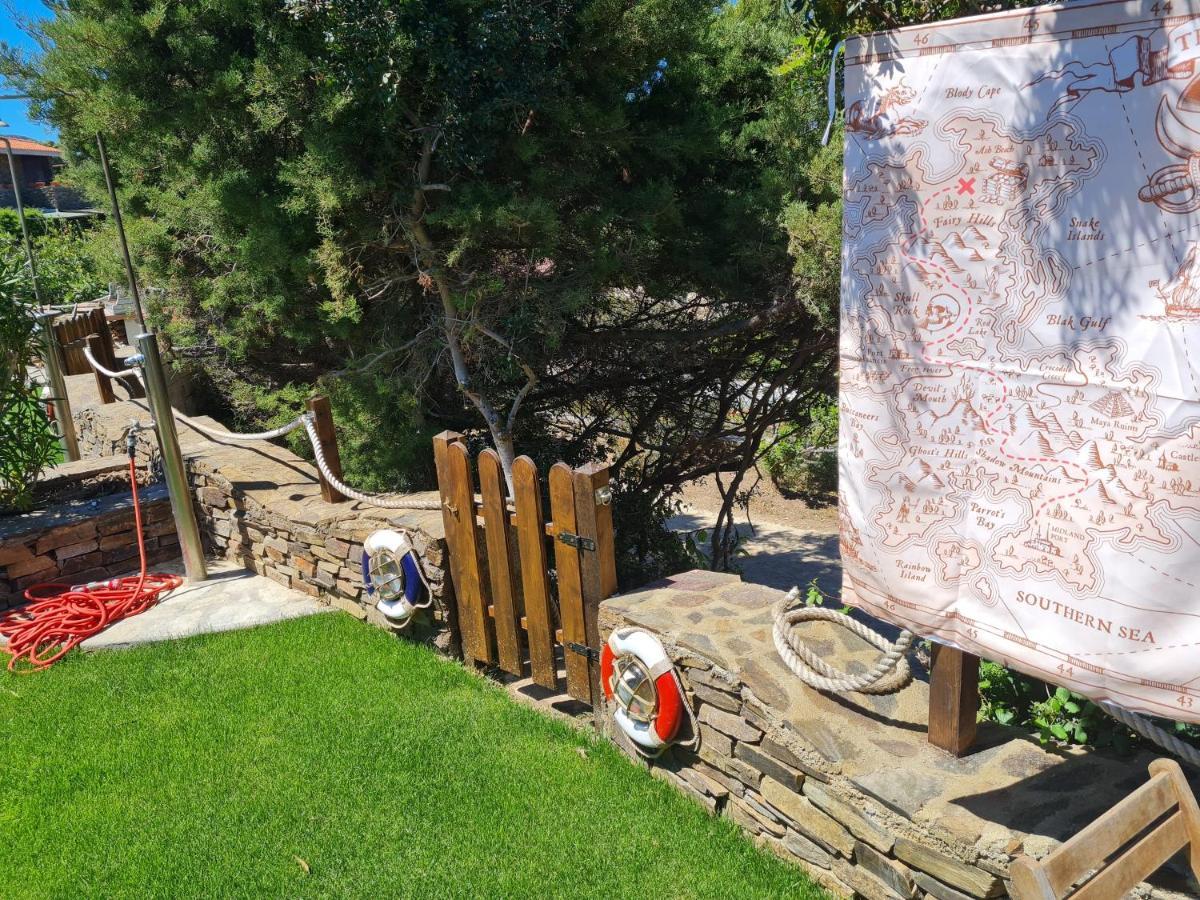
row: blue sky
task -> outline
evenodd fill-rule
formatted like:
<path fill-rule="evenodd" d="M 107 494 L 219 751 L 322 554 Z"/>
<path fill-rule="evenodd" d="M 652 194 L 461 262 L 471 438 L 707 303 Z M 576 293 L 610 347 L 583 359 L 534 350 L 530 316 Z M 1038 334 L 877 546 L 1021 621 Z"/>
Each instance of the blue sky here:
<path fill-rule="evenodd" d="M 33 44 L 17 27 L 10 12 L 15 12 L 18 17 L 39 18 L 47 15 L 47 10 L 39 0 L 0 0 L 0 42 L 24 48 L 32 48 Z M 0 119 L 8 123 L 10 127 L 2 131 L 9 134 L 19 134 L 37 139 L 51 139 L 55 137 L 54 131 L 42 123 L 32 121 L 28 115 L 27 104 L 23 101 L 0 100 Z M 13 92 L 0 80 L 0 96 Z"/>

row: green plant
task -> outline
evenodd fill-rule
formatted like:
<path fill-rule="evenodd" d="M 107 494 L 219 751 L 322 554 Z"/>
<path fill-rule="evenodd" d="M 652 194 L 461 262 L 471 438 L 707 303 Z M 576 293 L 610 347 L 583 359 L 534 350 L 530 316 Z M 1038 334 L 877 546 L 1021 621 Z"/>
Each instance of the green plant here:
<path fill-rule="evenodd" d="M 0 255 L 0 426 L 5 437 L 0 443 L 0 511 L 23 510 L 31 506 L 33 488 L 40 473 L 58 458 L 58 445 L 40 405 L 39 389 L 31 382 L 29 371 L 35 356 L 36 322 L 29 295 L 24 292 L 20 268 Z"/>
<path fill-rule="evenodd" d="M 428 650 L 334 612 L 263 627 L 104 653 L 78 654 L 36 678 L 0 672 L 0 732 L 5 739 L 0 787 L 0 863 L 6 900 L 86 895 L 110 898 L 189 897 L 557 897 L 589 895 L 640 896 L 648 883 L 663 884 L 671 897 L 817 898 L 825 895 L 802 870 L 757 849 L 727 820 L 713 817 L 604 741 L 511 700 L 502 689 Z"/>
<path fill-rule="evenodd" d="M 978 719 L 1030 730 L 1044 744 L 1055 743 L 1113 749 L 1124 754 L 1143 740 L 1104 712 L 1100 707 L 1084 696 L 1021 674 L 990 661 L 981 661 L 978 685 L 981 701 Z M 1200 739 L 1200 728 L 1184 723 L 1157 720 L 1156 724 L 1186 739 Z"/>
<path fill-rule="evenodd" d="M 838 468 L 836 452 L 830 452 L 829 448 L 836 447 L 838 436 L 838 415 L 836 399 L 825 396 L 811 406 L 809 422 L 799 425 L 786 426 L 765 456 L 765 465 L 775 484 L 784 492 L 797 494 L 810 502 L 829 502 L 836 493 Z"/>

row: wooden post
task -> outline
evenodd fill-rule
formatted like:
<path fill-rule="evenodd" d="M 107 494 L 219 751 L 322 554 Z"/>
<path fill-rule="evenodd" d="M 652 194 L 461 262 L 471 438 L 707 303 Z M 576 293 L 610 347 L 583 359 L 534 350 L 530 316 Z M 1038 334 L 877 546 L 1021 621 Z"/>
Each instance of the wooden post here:
<path fill-rule="evenodd" d="M 475 492 L 468 451 L 463 443 L 447 443 L 444 453 L 445 482 L 438 478 L 445 511 L 449 511 L 453 535 L 446 533 L 451 553 L 459 556 L 454 572 L 461 579 L 454 584 L 459 599 L 459 622 L 464 658 L 491 665 L 497 662 L 494 631 L 488 612 L 490 601 L 490 585 L 482 575 L 479 539 L 476 518 Z"/>
<path fill-rule="evenodd" d="M 87 337 L 87 345 L 93 357 L 102 365 L 110 368 L 112 364 L 101 336 L 97 334 L 92 334 Z M 98 370 L 92 369 L 95 379 L 100 398 L 102 404 L 110 404 L 116 401 L 116 397 L 109 377 Z"/>
<path fill-rule="evenodd" d="M 343 476 L 331 408 L 328 398 L 322 395 L 310 397 L 307 405 L 314 418 L 314 424 L 326 464 L 333 475 L 340 480 Z M 318 469 L 322 495 L 325 501 L 332 503 L 344 502 L 347 498 L 327 481 L 326 476 Z"/>
<path fill-rule="evenodd" d="M 973 744 L 976 733 L 976 719 L 979 706 L 978 681 L 979 657 L 954 648 L 933 643 L 930 677 L 928 728 L 928 742 L 956 756 L 964 756 Z"/>
<path fill-rule="evenodd" d="M 573 475 L 577 532 L 580 538 L 594 541 L 596 550 L 580 552 L 580 568 L 585 631 L 588 647 L 598 651 L 602 648 L 598 625 L 599 603 L 616 593 L 617 585 L 609 468 L 599 463 L 590 463 L 574 471 Z M 599 679 L 599 662 L 589 659 L 589 671 L 593 709 L 599 711 L 603 694 Z"/>
<path fill-rule="evenodd" d="M 487 557 L 491 603 L 499 666 L 504 671 L 520 676 L 523 672 L 523 656 L 521 652 L 520 613 L 517 601 L 516 575 L 512 566 L 513 555 L 510 546 L 507 494 L 500 458 L 494 450 L 487 448 L 478 457 L 479 485 L 483 501 L 484 535 Z"/>
<path fill-rule="evenodd" d="M 579 545 L 575 505 L 574 474 L 568 465 L 560 461 L 551 468 L 548 476 L 551 510 L 550 536 L 553 542 L 558 593 L 560 621 L 568 692 L 573 699 L 591 703 L 592 695 L 587 654 L 571 647 L 587 648 L 588 644 L 581 578 L 582 557 L 591 552 Z"/>
<path fill-rule="evenodd" d="M 462 442 L 463 435 L 450 431 L 444 431 L 433 438 L 434 457 L 442 509 L 443 526 L 448 552 L 449 572 L 454 589 L 456 616 L 454 626 L 458 634 L 461 652 L 465 661 L 472 661 L 471 648 L 466 638 L 465 631 L 468 613 L 464 600 L 464 579 L 462 569 L 462 552 L 456 542 L 458 527 L 456 515 L 457 507 L 454 503 L 448 449 L 451 444 Z"/>
<path fill-rule="evenodd" d="M 546 529 L 542 505 L 541 482 L 535 463 L 527 456 L 521 456 L 513 463 L 514 498 L 517 539 L 531 676 L 535 684 L 557 691 L 558 683 L 554 652 L 554 641 L 546 547 Z"/>

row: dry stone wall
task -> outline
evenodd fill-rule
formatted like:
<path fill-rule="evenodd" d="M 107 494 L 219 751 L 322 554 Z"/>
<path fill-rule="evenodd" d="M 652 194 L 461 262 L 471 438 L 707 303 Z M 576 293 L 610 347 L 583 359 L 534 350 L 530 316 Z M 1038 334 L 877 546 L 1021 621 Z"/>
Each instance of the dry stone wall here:
<path fill-rule="evenodd" d="M 677 667 L 695 720 L 696 746 L 677 746 L 649 764 L 650 769 L 714 813 L 729 818 L 763 847 L 799 865 L 835 894 L 881 900 L 981 900 L 1009 895 L 1009 864 L 1019 852 L 1041 857 L 1147 779 L 1148 754 L 1123 759 L 1042 748 L 1014 729 L 983 728 L 981 749 L 960 761 L 927 744 L 928 684 L 920 678 L 895 695 L 833 697 L 806 687 L 783 666 L 773 645 L 771 608 L 781 593 L 725 575 L 697 570 L 603 602 L 599 618 L 602 636 L 623 625 L 644 628 L 660 638 Z M 831 666 L 862 672 L 878 652 L 846 630 L 815 622 L 805 637 Z M 1167 898 L 1198 896 L 1185 866 L 1174 863 L 1133 896 Z M 626 739 L 609 726 L 610 738 L 638 760 Z"/>
<path fill-rule="evenodd" d="M 391 628 L 361 587 L 362 544 L 371 532 L 381 528 L 403 529 L 410 534 L 433 592 L 433 605 L 409 625 L 411 635 L 453 655 L 459 654 L 453 586 L 446 574 L 448 564 L 441 514 L 438 510 L 390 511 L 355 502 L 327 503 L 322 499 L 314 467 L 288 449 L 270 443 L 237 444 L 213 441 L 182 423 L 178 430 L 201 529 L 208 551 L 232 559 L 285 586 L 321 600 L 381 627 Z M 158 467 L 158 452 L 149 414 L 140 403 L 124 402 L 83 408 L 75 415 L 82 454 L 107 455 L 125 447 L 125 430 L 132 418 L 146 427 L 137 437 L 136 453 L 140 466 Z M 437 500 L 436 491 L 412 495 L 421 500 Z M 204 417 L 198 420 L 209 428 L 222 428 L 217 422 Z"/>
<path fill-rule="evenodd" d="M 56 504 L 49 509 L 0 518 L 0 611 L 23 603 L 23 591 L 34 583 L 48 582 L 83 583 L 115 577 L 138 569 L 138 552 L 134 510 L 130 494 L 124 491 L 101 497 Z M 178 541 L 165 488 L 155 485 L 141 489 L 145 544 L 149 563 L 155 564 L 179 555 Z M 85 481 L 89 475 L 85 470 L 78 478 Z"/>

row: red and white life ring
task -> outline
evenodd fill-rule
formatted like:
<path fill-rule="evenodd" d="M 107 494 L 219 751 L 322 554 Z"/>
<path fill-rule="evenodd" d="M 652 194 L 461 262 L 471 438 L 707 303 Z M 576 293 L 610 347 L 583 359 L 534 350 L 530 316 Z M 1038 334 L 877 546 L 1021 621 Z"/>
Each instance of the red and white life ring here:
<path fill-rule="evenodd" d="M 614 720 L 624 733 L 647 755 L 657 755 L 675 740 L 685 715 L 685 702 L 670 658 L 658 639 L 642 629 L 620 628 L 612 632 L 603 648 L 601 656 L 601 679 L 606 698 L 615 705 Z M 624 674 L 635 682 L 647 680 L 653 685 L 654 700 L 652 710 L 639 716 L 629 701 L 628 683 L 623 691 L 614 681 Z"/>

